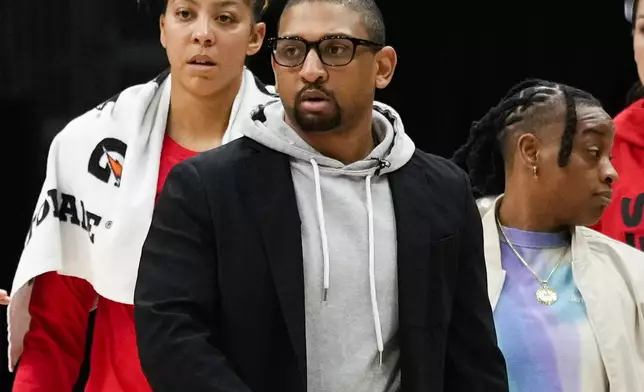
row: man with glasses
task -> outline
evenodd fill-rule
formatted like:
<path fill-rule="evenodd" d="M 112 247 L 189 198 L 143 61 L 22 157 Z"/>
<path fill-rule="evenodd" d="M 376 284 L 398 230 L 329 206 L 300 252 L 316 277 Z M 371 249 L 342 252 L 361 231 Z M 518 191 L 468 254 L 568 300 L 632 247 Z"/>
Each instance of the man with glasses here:
<path fill-rule="evenodd" d="M 498 392 L 508 390 L 504 360 L 498 348 L 487 290 L 481 223 L 466 175 L 449 162 L 418 150 L 405 132 L 400 117 L 391 107 L 374 101 L 375 89 L 388 86 L 396 66 L 396 51 L 386 44 L 382 16 L 372 0 L 290 0 L 281 17 L 278 37 L 270 41 L 280 100 L 262 106 L 253 114 L 254 126 L 243 130 L 244 138 L 175 166 L 158 201 L 153 221 L 143 250 L 135 298 L 136 329 L 142 368 L 155 391 L 309 391 L 360 392 L 409 391 Z"/>

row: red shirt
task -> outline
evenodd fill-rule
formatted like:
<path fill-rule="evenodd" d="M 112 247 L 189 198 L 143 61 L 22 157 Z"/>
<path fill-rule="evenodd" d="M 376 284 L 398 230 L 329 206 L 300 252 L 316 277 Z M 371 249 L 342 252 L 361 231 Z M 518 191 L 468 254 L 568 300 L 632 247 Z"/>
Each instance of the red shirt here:
<path fill-rule="evenodd" d="M 618 179 L 613 188 L 614 194 L 613 200 L 602 216 L 600 223 L 593 228 L 615 239 L 629 244 L 644 251 L 644 100 L 639 100 L 615 117 L 616 133 L 613 149 L 613 164 L 619 175 Z"/>
<path fill-rule="evenodd" d="M 88 318 L 97 296 L 91 284 L 82 279 L 60 275 L 52 271 L 35 278 L 29 309 L 31 317 L 30 329 L 24 339 L 24 352 L 19 360 L 13 392 L 71 392 L 77 379 L 83 359 Z M 134 306 L 114 302 L 98 296 L 89 375 L 85 392 L 147 392 L 151 390 L 140 366 L 134 327 Z M 157 190 L 159 194 L 171 169 L 178 163 L 197 154 L 180 146 L 166 135 L 162 148 Z"/>

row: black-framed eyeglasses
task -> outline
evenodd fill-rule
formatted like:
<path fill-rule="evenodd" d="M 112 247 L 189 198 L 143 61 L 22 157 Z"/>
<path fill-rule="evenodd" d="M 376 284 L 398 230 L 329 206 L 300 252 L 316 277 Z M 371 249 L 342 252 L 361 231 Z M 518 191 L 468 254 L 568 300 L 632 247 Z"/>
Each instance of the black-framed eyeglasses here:
<path fill-rule="evenodd" d="M 280 65 L 286 67 L 297 67 L 303 64 L 311 48 L 314 48 L 322 63 L 328 66 L 335 67 L 344 66 L 348 64 L 354 59 L 357 47 L 362 45 L 370 48 L 378 50 L 385 46 L 371 41 L 345 36 L 327 36 L 317 41 L 311 42 L 299 37 L 282 37 L 272 38 L 268 40 L 274 60 Z"/>

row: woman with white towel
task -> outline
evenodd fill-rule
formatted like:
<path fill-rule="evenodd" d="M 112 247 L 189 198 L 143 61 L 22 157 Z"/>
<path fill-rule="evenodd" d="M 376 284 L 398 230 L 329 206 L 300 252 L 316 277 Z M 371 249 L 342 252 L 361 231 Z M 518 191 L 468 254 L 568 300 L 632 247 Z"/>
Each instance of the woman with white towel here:
<path fill-rule="evenodd" d="M 85 339 L 89 313 L 97 308 L 88 382 L 85 390 L 89 392 L 134 392 L 151 390 L 139 365 L 134 328 L 132 301 L 141 249 L 151 220 L 155 199 L 172 167 L 182 160 L 240 137 L 239 128 L 251 123 L 250 112 L 256 107 L 274 98 L 244 65 L 246 57 L 260 51 L 265 33 L 265 25 L 259 21 L 268 0 L 151 0 L 159 4 L 160 40 L 167 53 L 170 69 L 148 83 L 131 87 L 72 121 L 56 136 L 50 148 L 45 180 L 14 280 L 9 313 L 10 367 L 18 363 L 14 391 L 70 392 L 75 384 L 84 355 Z"/>

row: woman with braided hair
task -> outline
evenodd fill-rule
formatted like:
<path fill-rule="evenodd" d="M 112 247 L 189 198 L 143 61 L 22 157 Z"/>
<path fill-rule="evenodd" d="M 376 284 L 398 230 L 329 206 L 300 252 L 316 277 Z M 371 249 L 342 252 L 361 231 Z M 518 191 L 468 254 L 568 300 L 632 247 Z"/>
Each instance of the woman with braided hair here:
<path fill-rule="evenodd" d="M 499 345 L 506 359 L 511 391 L 614 392 L 644 392 L 644 253 L 586 227 L 597 222 L 610 201 L 617 174 L 610 161 L 614 135 L 614 123 L 597 100 L 588 93 L 562 84 L 539 80 L 530 80 L 513 87 L 503 100 L 472 126 L 469 139 L 452 159 L 469 170 L 472 183 L 479 196 L 498 195 L 483 218 L 483 224 L 489 298 L 493 307 Z"/>

